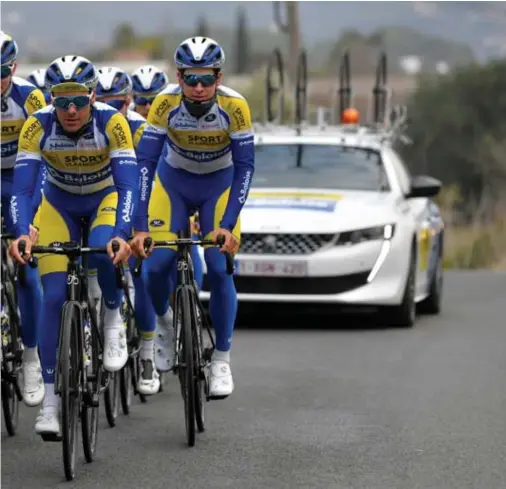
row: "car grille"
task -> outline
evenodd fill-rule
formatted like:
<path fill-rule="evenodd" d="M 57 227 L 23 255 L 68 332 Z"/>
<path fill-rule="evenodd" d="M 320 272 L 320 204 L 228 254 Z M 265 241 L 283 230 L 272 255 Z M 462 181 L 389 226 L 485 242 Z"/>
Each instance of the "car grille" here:
<path fill-rule="evenodd" d="M 244 233 L 241 237 L 241 242 L 240 253 L 249 254 L 267 254 L 290 255 L 307 255 L 316 252 L 333 241 L 337 234 L 280 234 L 250 233 Z"/>
<path fill-rule="evenodd" d="M 262 294 L 277 295 L 281 294 L 292 295 L 327 295 L 343 293 L 357 288 L 366 285 L 370 270 L 352 274 L 331 277 L 306 277 L 302 278 L 286 277 L 264 277 L 234 276 L 234 282 L 238 293 L 251 294 Z M 209 281 L 207 275 L 204 278 L 202 290 L 206 291 L 210 291 Z"/>

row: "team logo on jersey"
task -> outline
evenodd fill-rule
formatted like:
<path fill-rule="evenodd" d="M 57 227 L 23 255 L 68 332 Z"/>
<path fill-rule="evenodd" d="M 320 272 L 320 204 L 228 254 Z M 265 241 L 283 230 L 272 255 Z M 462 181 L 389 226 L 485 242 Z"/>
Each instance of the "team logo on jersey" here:
<path fill-rule="evenodd" d="M 38 133 L 38 129 L 41 127 L 40 123 L 36 118 L 24 132 L 23 135 L 23 139 L 28 142 L 31 142 Z"/>
<path fill-rule="evenodd" d="M 158 219 L 155 219 L 150 222 L 150 226 L 155 227 L 160 227 L 164 225 L 166 223 L 162 220 Z"/>
<path fill-rule="evenodd" d="M 31 92 L 27 99 L 27 102 L 31 104 L 36 110 L 40 110 L 45 107 L 44 106 L 41 101 L 34 93 L 35 92 Z"/>
<path fill-rule="evenodd" d="M 241 109 L 239 108 L 238 108 L 234 110 L 232 114 L 236 122 L 237 126 L 236 130 L 238 131 L 246 127 L 246 122 L 243 114 Z"/>
<path fill-rule="evenodd" d="M 112 129 L 112 133 L 115 139 L 116 147 L 121 147 L 126 146 L 127 142 L 127 138 L 124 130 L 121 124 L 117 123 Z"/>
<path fill-rule="evenodd" d="M 215 120 L 216 120 L 217 117 L 216 114 L 212 113 L 205 116 L 204 119 L 207 122 L 211 122 Z"/>
<path fill-rule="evenodd" d="M 162 117 L 164 113 L 169 107 L 169 101 L 166 99 L 164 99 L 158 106 L 156 109 L 155 113 L 157 117 Z"/>

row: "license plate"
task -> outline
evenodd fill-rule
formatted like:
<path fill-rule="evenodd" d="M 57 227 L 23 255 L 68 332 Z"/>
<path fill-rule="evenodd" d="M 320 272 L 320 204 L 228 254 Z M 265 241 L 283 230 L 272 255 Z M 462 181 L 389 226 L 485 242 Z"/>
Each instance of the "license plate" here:
<path fill-rule="evenodd" d="M 273 262 L 265 261 L 241 261 L 237 265 L 238 274 L 244 276 L 262 276 L 285 277 L 302 277 L 307 276 L 307 263 L 299 261 L 277 261 Z"/>

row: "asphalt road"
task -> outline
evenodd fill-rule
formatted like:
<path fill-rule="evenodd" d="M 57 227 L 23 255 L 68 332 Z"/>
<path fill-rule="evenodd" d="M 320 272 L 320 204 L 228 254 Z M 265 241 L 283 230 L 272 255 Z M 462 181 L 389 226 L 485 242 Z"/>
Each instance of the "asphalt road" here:
<path fill-rule="evenodd" d="M 81 451 L 76 482 L 64 482 L 60 444 L 43 443 L 32 431 L 37 408 L 22 408 L 19 435 L 10 439 L 2 427 L 2 489 L 81 488 L 127 489 L 132 488 L 265 489 L 502 489 L 506 488 L 506 273 L 456 272 L 446 275 L 444 313 L 438 318 L 421 317 L 413 330 L 365 327 L 342 330 L 262 329 L 238 329 L 235 338 L 233 362 L 236 389 L 231 399 L 207 404 L 207 432 L 198 437 L 196 448 L 185 447 L 182 402 L 173 377 L 162 394 L 150 399 L 147 406 L 136 403 L 129 418 L 121 415 L 116 428 L 110 429 L 102 418 L 97 460 L 86 465 Z"/>

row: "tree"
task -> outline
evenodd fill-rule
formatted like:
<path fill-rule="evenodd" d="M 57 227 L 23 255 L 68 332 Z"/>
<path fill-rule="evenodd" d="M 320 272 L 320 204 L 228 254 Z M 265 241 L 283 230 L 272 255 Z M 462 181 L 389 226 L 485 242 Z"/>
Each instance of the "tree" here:
<path fill-rule="evenodd" d="M 137 41 L 137 37 L 135 33 L 134 29 L 132 25 L 127 23 L 123 23 L 118 26 L 114 31 L 112 47 L 118 49 L 123 49 L 132 48 L 136 47 Z"/>
<path fill-rule="evenodd" d="M 247 28 L 246 12 L 244 7 L 239 7 L 237 14 L 236 48 L 236 74 L 245 74 L 250 66 L 249 60 L 250 56 L 250 46 Z"/>
<path fill-rule="evenodd" d="M 506 122 L 503 117 L 506 112 L 506 97 L 503 90 L 506 85 L 506 61 L 493 61 L 484 66 L 470 65 L 445 76 L 434 75 L 421 77 L 418 89 L 411 98 L 408 109 L 411 121 L 408 133 L 414 142 L 413 146 L 403 149 L 404 156 L 414 173 L 427 173 L 442 180 L 445 185 L 455 184 L 460 187 L 468 215 L 479 213 L 483 216 L 492 216 L 495 208 L 503 202 L 506 188 Z"/>
<path fill-rule="evenodd" d="M 197 35 L 199 36 L 206 37 L 210 37 L 209 30 L 209 25 L 206 18 L 207 17 L 201 16 L 198 18 L 197 29 Z"/>

